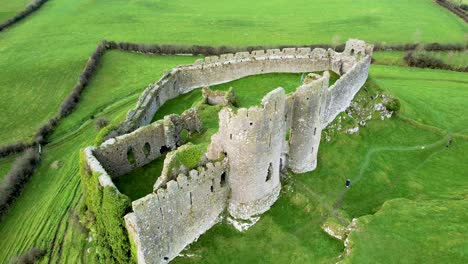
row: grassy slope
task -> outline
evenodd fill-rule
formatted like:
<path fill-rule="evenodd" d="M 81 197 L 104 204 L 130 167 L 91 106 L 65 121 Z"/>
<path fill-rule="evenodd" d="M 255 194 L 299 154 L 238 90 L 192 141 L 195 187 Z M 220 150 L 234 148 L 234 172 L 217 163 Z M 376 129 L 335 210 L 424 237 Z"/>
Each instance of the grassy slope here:
<path fill-rule="evenodd" d="M 468 122 L 468 116 L 462 113 L 467 113 L 465 106 L 468 99 L 468 75 L 464 73 L 445 71 L 414 68 L 388 67 L 376 65 L 372 67 L 371 73 L 379 85 L 383 87 L 391 93 L 400 98 L 404 102 L 402 110 L 405 116 L 414 119 L 427 125 L 434 126 L 452 132 L 468 133 L 466 125 Z"/>
<path fill-rule="evenodd" d="M 11 257 L 33 246 L 44 248 L 49 248 L 54 244 L 52 263 L 58 261 L 59 251 L 62 255 L 61 259 L 65 264 L 67 257 L 75 263 L 75 256 L 84 257 L 80 250 L 85 249 L 85 239 L 79 229 L 74 218 L 69 218 L 69 214 L 81 195 L 81 191 L 78 172 L 79 149 L 93 144 L 97 132 L 91 120 L 86 118 L 93 114 L 97 116 L 104 115 L 114 122 L 119 122 L 123 120 L 127 111 L 135 105 L 137 94 L 129 104 L 125 95 L 133 93 L 141 93 L 148 83 L 155 81 L 166 69 L 182 63 L 190 63 L 194 58 L 182 57 L 170 57 L 150 56 L 127 53 L 112 52 L 105 55 L 104 60 L 97 77 L 93 79 L 88 89 L 84 93 L 77 112 L 70 116 L 68 120 L 59 126 L 56 134 L 51 137 L 55 140 L 44 149 L 44 154 L 40 167 L 24 191 L 0 226 L 2 237 L 0 241 L 0 262 L 8 262 Z M 61 246 L 67 227 L 70 227 L 65 237 L 66 243 Z M 113 96 L 112 91 L 116 91 L 117 97 Z M 128 67 L 136 64 L 142 67 Z M 59 166 L 52 166 L 53 162 Z"/>
<path fill-rule="evenodd" d="M 394 260 L 397 255 L 399 262 L 412 262 L 417 255 L 429 263 L 434 263 L 447 258 L 454 263 L 463 263 L 463 253 L 460 242 L 463 236 L 463 216 L 461 203 L 449 201 L 465 199 L 468 184 L 465 176 L 468 166 L 464 160 L 468 145 L 466 137 L 457 136 L 453 145 L 449 148 L 444 147 L 448 139 L 446 130 L 463 123 L 467 111 L 462 104 L 457 105 L 457 95 L 448 99 L 450 103 L 439 100 L 440 95 L 451 82 L 466 78 L 461 75 L 443 71 L 378 66 L 372 66 L 371 76 L 388 91 L 394 91 L 396 86 L 384 81 L 395 72 L 402 73 L 402 79 L 406 78 L 404 72 L 410 70 L 417 81 L 396 95 L 402 100 L 402 118 L 394 118 L 385 121 L 375 120 L 355 135 L 341 135 L 327 143 L 323 142 L 320 149 L 318 167 L 314 172 L 293 176 L 292 181 L 287 183 L 279 200 L 252 229 L 242 234 L 227 225 L 218 225 L 200 238 L 186 253 L 195 255 L 177 259 L 176 263 L 195 263 L 204 262 L 213 263 L 222 258 L 225 263 L 237 263 L 240 258 L 247 263 L 269 262 L 276 263 L 330 262 L 341 253 L 339 244 L 332 245 L 318 228 L 324 218 L 331 214 L 331 207 L 342 198 L 342 212 L 350 217 L 357 217 L 378 212 L 382 204 L 389 200 L 402 197 L 419 201 L 429 201 L 417 212 L 404 214 L 399 222 L 388 220 L 378 214 L 374 217 L 381 223 L 375 226 L 362 225 L 363 232 L 352 236 L 360 242 L 369 237 L 374 238 L 363 243 L 362 248 L 355 243 L 357 257 L 352 256 L 348 261 L 355 263 Z M 432 111 L 425 108 L 418 108 L 416 113 L 407 110 L 409 104 L 419 97 L 411 91 L 425 89 L 433 78 L 445 79 L 444 85 L 437 85 L 426 94 L 425 102 L 430 103 Z M 438 207 L 434 199 L 440 200 L 458 215 L 452 220 L 452 214 L 439 213 L 436 219 L 422 221 L 414 232 L 406 232 L 420 215 L 431 215 Z M 443 236 L 426 243 L 427 234 L 433 238 L 438 231 L 433 231 L 434 222 L 440 225 L 448 223 L 446 229 L 451 229 L 456 240 Z M 431 250 L 427 246 L 438 246 L 445 247 L 454 244 L 455 248 L 444 258 L 437 249 L 438 258 L 431 258 Z M 424 116 L 441 130 L 406 120 L 414 114 Z M 437 118 L 438 112 L 447 113 L 451 111 L 461 114 L 452 118 L 452 125 L 448 127 L 445 121 Z M 402 202 L 399 206 L 407 212 L 418 205 Z M 468 90 L 466 83 L 454 92 L 460 97 Z M 347 177 L 352 180 L 352 188 L 348 191 L 343 187 Z M 395 219 L 398 211 L 383 210 L 382 215 L 388 214 Z M 409 247 L 413 248 L 411 254 L 398 254 Z M 402 226 L 392 237 L 385 234 Z M 327 245 L 326 249 L 320 245 Z"/>
<path fill-rule="evenodd" d="M 243 45 L 252 44 L 279 44 L 328 43 L 338 40 L 344 41 L 350 37 L 393 43 L 420 41 L 463 42 L 468 29 L 463 21 L 446 10 L 427 0 L 403 1 L 372 1 L 366 0 L 324 1 L 250 1 L 220 2 L 215 0 L 197 1 L 172 1 L 158 2 L 146 0 L 126 1 L 100 1 L 54 0 L 44 6 L 39 12 L 7 31 L 1 33 L 0 38 L 0 111 L 5 118 L 0 118 L 0 143 L 29 139 L 40 125 L 52 115 L 73 86 L 88 57 L 98 42 L 103 39 L 140 42 L 152 42 L 186 44 Z"/>
<path fill-rule="evenodd" d="M 1 23 L 15 16 L 18 12 L 22 10 L 31 2 L 33 1 L 29 0 L 2 0 L 0 3 L 0 23 Z"/>
<path fill-rule="evenodd" d="M 366 216 L 359 219 L 359 228 L 352 233 L 350 239 L 352 246 L 351 254 L 344 263 L 468 263 L 468 250 L 466 246 L 466 235 L 468 231 L 466 212 L 468 204 L 467 200 L 436 200 L 416 202 L 405 199 L 396 199 L 385 203 L 380 211 L 373 215 Z M 398 254 L 388 254 L 393 252 Z"/>

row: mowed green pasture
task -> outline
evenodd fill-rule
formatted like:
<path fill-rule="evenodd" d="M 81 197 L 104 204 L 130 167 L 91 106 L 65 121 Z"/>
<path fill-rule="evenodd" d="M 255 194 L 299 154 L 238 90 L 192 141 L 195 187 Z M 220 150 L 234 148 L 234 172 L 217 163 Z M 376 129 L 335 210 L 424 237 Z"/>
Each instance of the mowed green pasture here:
<path fill-rule="evenodd" d="M 467 199 L 451 200 L 414 201 L 406 199 L 396 199 L 386 202 L 376 214 L 359 218 L 358 227 L 350 236 L 351 252 L 344 263 L 464 263 L 468 261 L 466 242 L 466 235 L 468 231 L 466 211 L 468 204 Z"/>
<path fill-rule="evenodd" d="M 0 3 L 0 23 L 2 23 L 7 20 L 13 17 L 19 12 L 23 10 L 28 4 L 32 2 L 31 0 L 2 0 Z"/>
<path fill-rule="evenodd" d="M 0 35 L 0 111 L 4 118 L 0 118 L 0 144 L 30 139 L 39 126 L 56 112 L 64 98 L 69 94 L 88 58 L 99 41 L 104 39 L 148 43 L 228 45 L 247 45 L 333 43 L 343 42 L 350 38 L 359 38 L 367 41 L 392 43 L 423 42 L 463 43 L 466 39 L 468 28 L 461 19 L 428 0 L 398 1 L 343 0 L 289 1 L 240 1 L 222 2 L 213 0 L 199 1 L 163 1 L 137 0 L 133 1 L 115 0 L 94 1 L 72 0 L 54 0 L 47 3 L 36 13 Z"/>
<path fill-rule="evenodd" d="M 371 75 L 381 87 L 383 87 L 392 94 L 398 97 L 405 104 L 402 104 L 402 114 L 405 116 L 427 125 L 432 126 L 454 133 L 459 133 L 468 134 L 468 118 L 466 106 L 468 98 L 468 76 L 466 73 L 449 71 L 414 68 L 373 65 L 371 69 Z"/>

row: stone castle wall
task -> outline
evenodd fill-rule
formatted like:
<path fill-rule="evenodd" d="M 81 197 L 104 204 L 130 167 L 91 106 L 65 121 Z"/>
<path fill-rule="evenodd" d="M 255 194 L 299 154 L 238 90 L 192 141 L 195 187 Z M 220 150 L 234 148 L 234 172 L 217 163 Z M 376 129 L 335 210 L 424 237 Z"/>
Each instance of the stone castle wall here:
<path fill-rule="evenodd" d="M 135 168 L 143 166 L 162 155 L 162 151 L 175 149 L 180 141 L 181 132 L 185 129 L 189 132 L 201 131 L 201 122 L 196 110 L 190 109 L 182 114 L 181 116 L 173 115 L 166 116 L 163 120 L 158 121 L 127 134 L 110 139 L 106 141 L 98 148 L 94 151 L 94 155 L 98 158 L 102 165 L 112 177 L 117 177 L 126 174 Z"/>
<path fill-rule="evenodd" d="M 155 112 L 165 101 L 197 88 L 230 81 L 250 75 L 273 72 L 300 72 L 325 71 L 323 76 L 311 74 L 294 93 L 287 96 L 282 88 L 275 89 L 265 96 L 260 107 L 242 108 L 235 111 L 226 107 L 219 112 L 220 122 L 219 131 L 214 135 L 206 156 L 210 160 L 218 160 L 224 156 L 223 162 L 209 163 L 185 175 L 181 174 L 175 179 L 170 179 L 145 197 L 133 202 L 133 212 L 125 217 L 128 232 L 136 244 L 139 263 L 158 263 L 170 261 L 184 248 L 213 225 L 223 210 L 228 209 L 232 217 L 244 219 L 265 212 L 276 200 L 281 189 L 280 172 L 288 167 L 295 172 L 305 172 L 315 169 L 322 128 L 348 107 L 352 99 L 367 78 L 372 51 L 370 46 L 361 41 L 349 41 L 343 53 L 321 49 L 292 49 L 257 51 L 208 57 L 191 65 L 177 67 L 155 84 L 148 87 L 140 98 L 136 108 L 129 113 L 122 127 L 131 131 L 150 122 Z M 183 129 L 193 132 L 201 130 L 201 122 L 195 110 L 189 110 L 180 116 L 172 115 L 128 134 L 106 141 L 99 148 L 87 148 L 87 159 L 101 175 L 99 179 L 101 186 L 113 185 L 111 177 L 117 177 L 147 163 L 161 155 L 161 148 L 175 149 L 180 143 L 180 134 Z M 333 86 L 328 87 L 329 77 L 328 69 L 342 75 Z M 129 157 L 129 150 L 134 157 L 134 162 Z M 289 130 L 289 140 L 285 139 Z"/>
<path fill-rule="evenodd" d="M 133 212 L 126 215 L 125 220 L 127 229 L 137 248 L 138 263 L 164 263 L 176 257 L 185 247 L 218 222 L 220 215 L 225 209 L 229 193 L 229 189 L 225 173 L 227 164 L 225 160 L 214 164 L 210 163 L 189 172 L 189 176 L 181 174 L 176 179 L 168 182 L 165 189 L 161 188 L 154 192 L 132 203 Z"/>
<path fill-rule="evenodd" d="M 169 100 L 197 88 L 224 83 L 252 75 L 271 73 L 298 73 L 331 70 L 339 74 L 343 74 L 356 63 L 357 55 L 352 57 L 346 49 L 343 53 L 338 53 L 331 49 L 327 50 L 320 48 L 286 48 L 282 49 L 261 50 L 249 52 L 241 52 L 208 57 L 198 60 L 194 64 L 176 67 L 170 72 L 166 74 L 157 82 L 149 86 L 140 97 L 136 107 L 129 112 L 126 120 L 120 129 L 124 132 L 129 132 L 141 126 L 149 124 L 159 107 Z M 357 48 L 361 47 L 358 51 L 366 52 L 367 47 L 362 47 L 362 42 L 347 41 Z"/>

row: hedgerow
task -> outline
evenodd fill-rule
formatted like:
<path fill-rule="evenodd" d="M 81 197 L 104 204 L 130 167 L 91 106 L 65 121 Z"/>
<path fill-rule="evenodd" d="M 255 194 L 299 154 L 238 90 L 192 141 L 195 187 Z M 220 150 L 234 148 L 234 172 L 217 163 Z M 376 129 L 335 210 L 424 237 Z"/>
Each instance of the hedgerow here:
<path fill-rule="evenodd" d="M 0 219 L 7 213 L 10 206 L 14 201 L 21 193 L 25 185 L 33 173 L 40 160 L 40 157 L 38 153 L 32 149 L 28 149 L 23 155 L 16 159 L 11 169 L 0 184 Z"/>
<path fill-rule="evenodd" d="M 29 5 L 23 10 L 17 14 L 12 18 L 9 19 L 3 23 L 0 24 L 0 32 L 15 24 L 34 12 L 38 10 L 41 6 L 47 2 L 49 0 L 36 0 Z"/>
<path fill-rule="evenodd" d="M 16 264 L 32 264 L 36 262 L 41 258 L 47 253 L 47 251 L 42 249 L 36 248 L 32 248 L 30 249 L 19 256 L 15 257 L 11 262 L 11 263 Z"/>

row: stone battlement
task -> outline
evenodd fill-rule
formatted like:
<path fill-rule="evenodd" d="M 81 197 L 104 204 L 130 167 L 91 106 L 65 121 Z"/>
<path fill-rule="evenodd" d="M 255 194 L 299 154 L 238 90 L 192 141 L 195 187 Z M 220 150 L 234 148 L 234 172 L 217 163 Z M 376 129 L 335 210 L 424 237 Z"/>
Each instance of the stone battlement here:
<path fill-rule="evenodd" d="M 252 51 L 208 57 L 193 64 L 177 67 L 147 88 L 139 98 L 136 108 L 129 112 L 126 120 L 119 129 L 124 135 L 108 140 L 98 147 L 88 147 L 84 152 L 86 161 L 90 170 L 99 174 L 99 185 L 113 187 L 112 178 L 118 177 L 159 157 L 164 150 L 181 150 L 190 145 L 178 148 L 182 143 L 181 132 L 186 129 L 189 133 L 200 131 L 202 125 L 196 109 L 189 110 L 180 115 L 168 115 L 162 120 L 149 124 L 158 108 L 168 100 L 194 89 L 231 81 L 250 75 L 277 72 L 302 73 L 323 71 L 323 75 L 309 74 L 301 85 L 292 93 L 287 95 L 281 86 L 264 96 L 259 106 L 234 110 L 228 106 L 219 111 L 219 130 L 212 137 L 207 151 L 195 170 L 177 170 L 169 172 L 171 154 L 165 159 L 163 172 L 167 173 L 156 181 L 153 193 L 131 203 L 133 211 L 125 216 L 127 230 L 136 247 L 139 263 L 165 263 L 176 257 L 182 249 L 195 240 L 218 221 L 220 214 L 226 210 L 235 218 L 246 219 L 267 211 L 278 198 L 281 187 L 280 175 L 287 167 L 297 174 L 314 170 L 317 164 L 317 156 L 322 130 L 341 112 L 347 108 L 354 96 L 367 80 L 373 46 L 358 40 L 349 40 L 343 53 L 317 48 L 290 48 Z M 227 101 L 234 101 L 234 93 L 220 93 L 205 89 L 205 99 L 208 103 L 229 105 Z M 333 85 L 329 87 L 329 70 L 342 76 Z"/>
<path fill-rule="evenodd" d="M 343 53 L 338 53 L 331 49 L 326 50 L 321 48 L 292 48 L 261 50 L 216 56 L 212 56 L 197 60 L 194 64 L 179 66 L 167 73 L 155 83 L 148 86 L 140 97 L 135 108 L 129 111 L 126 120 L 119 128 L 119 133 L 127 133 L 139 127 L 150 123 L 157 109 L 167 101 L 197 88 L 224 83 L 252 75 L 276 72 L 298 73 L 331 70 L 341 75 L 345 73 L 360 59 L 372 54 L 372 45 L 359 40 L 349 40 Z"/>

